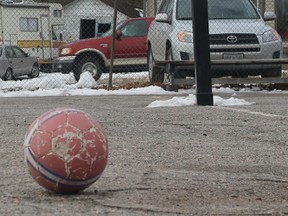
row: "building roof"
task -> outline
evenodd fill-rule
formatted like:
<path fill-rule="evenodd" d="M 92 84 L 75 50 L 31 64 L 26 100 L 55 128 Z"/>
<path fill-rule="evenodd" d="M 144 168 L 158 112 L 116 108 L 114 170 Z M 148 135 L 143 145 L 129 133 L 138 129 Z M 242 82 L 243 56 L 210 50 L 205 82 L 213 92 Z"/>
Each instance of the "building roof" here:
<path fill-rule="evenodd" d="M 143 1 L 145 0 L 118 0 L 118 6 L 117 4 L 118 11 L 119 11 L 130 17 L 137 17 L 139 13 L 135 10 L 135 8 L 139 8 L 142 9 L 143 7 Z M 75 0 L 34 0 L 35 2 L 50 3 L 59 3 L 63 5 L 61 6 L 64 6 L 74 1 Z M 114 7 L 114 0 L 99 0 L 106 4 L 112 7 Z"/>
<path fill-rule="evenodd" d="M 140 8 L 143 9 L 143 0 L 128 0 L 124 1 L 118 0 L 118 4 L 117 7 L 119 11 L 130 17 L 136 17 L 138 16 L 138 12 L 134 9 L 136 8 Z M 106 4 L 112 6 L 110 7 L 114 7 L 114 0 L 100 0 Z"/>

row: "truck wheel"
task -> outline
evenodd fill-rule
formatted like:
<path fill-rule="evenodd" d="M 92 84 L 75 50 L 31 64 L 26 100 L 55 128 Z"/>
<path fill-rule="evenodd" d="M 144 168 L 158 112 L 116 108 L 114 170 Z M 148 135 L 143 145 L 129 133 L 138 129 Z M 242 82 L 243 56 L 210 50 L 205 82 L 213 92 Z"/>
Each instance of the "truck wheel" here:
<path fill-rule="evenodd" d="M 153 56 L 151 48 L 148 51 L 148 59 L 147 57 L 148 65 L 149 79 L 151 83 L 163 83 L 164 81 L 164 70 L 161 68 L 155 66 L 155 62 Z"/>
<path fill-rule="evenodd" d="M 32 68 L 31 73 L 27 76 L 30 78 L 34 78 L 39 76 L 39 69 L 37 65 L 35 63 Z"/>
<path fill-rule="evenodd" d="M 80 79 L 81 72 L 82 73 L 87 71 L 90 72 L 95 80 L 96 81 L 101 77 L 103 70 L 104 66 L 101 65 L 97 60 L 97 58 L 93 57 L 87 57 L 80 59 L 76 64 L 76 69 L 74 72 L 74 76 L 77 81 Z"/>

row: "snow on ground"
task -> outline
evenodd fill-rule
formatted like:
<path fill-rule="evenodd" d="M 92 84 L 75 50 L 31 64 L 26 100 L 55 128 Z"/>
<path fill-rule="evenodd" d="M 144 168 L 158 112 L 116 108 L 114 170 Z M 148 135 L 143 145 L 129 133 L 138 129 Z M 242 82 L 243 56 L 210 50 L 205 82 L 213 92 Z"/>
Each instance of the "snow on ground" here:
<path fill-rule="evenodd" d="M 184 90 L 180 89 L 179 92 L 168 92 L 157 86 L 150 86 L 141 88 L 113 90 L 96 89 L 97 85 L 98 85 L 89 72 L 81 74 L 80 80 L 77 83 L 72 73 L 68 74 L 54 73 L 48 74 L 42 72 L 38 78 L 30 79 L 25 78 L 14 81 L 2 81 L 0 78 L 0 97 L 32 97 L 55 96 L 82 96 L 105 95 L 173 95 L 174 97 L 168 100 L 157 100 L 148 105 L 149 108 L 167 106 L 171 107 L 176 106 L 183 106 L 194 105 L 196 104 L 195 89 Z M 224 99 L 218 96 L 214 96 L 214 105 L 222 106 L 245 105 L 249 105 L 254 104 L 241 99 L 236 98 L 237 96 L 236 91 L 230 88 L 213 88 L 213 93 L 226 93 L 231 94 L 232 97 L 228 99 Z M 118 79 L 118 81 L 123 82 L 138 79 L 138 80 L 147 81 L 148 73 L 146 72 L 138 72 L 140 73 L 113 74 L 113 82 Z M 98 83 L 108 83 L 109 74 L 103 74 Z M 239 91 L 252 91 L 250 90 L 242 89 Z"/>

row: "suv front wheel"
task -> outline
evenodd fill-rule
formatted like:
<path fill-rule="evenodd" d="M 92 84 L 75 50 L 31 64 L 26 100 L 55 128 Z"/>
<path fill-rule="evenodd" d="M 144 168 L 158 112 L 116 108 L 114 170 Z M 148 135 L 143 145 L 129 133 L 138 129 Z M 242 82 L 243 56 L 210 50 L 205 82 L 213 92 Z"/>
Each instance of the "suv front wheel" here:
<path fill-rule="evenodd" d="M 153 54 L 151 48 L 148 51 L 148 58 L 147 56 L 148 65 L 149 79 L 151 83 L 163 83 L 164 81 L 164 69 L 160 68 L 155 65 L 155 60 L 154 62 Z"/>

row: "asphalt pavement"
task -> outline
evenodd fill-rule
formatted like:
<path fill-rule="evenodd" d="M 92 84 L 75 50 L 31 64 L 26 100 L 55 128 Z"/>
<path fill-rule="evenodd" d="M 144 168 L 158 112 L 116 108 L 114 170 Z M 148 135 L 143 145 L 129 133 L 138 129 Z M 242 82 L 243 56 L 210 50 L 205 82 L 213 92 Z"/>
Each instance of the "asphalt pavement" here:
<path fill-rule="evenodd" d="M 287 104 L 288 92 L 237 92 L 235 96 L 255 104 L 247 106 L 196 106 L 146 108 L 152 101 L 171 98 L 174 96 L 105 96 L 10 98 L 0 98 L 1 107 L 0 114 L 1 118 L 0 131 L 1 138 L 0 159 L 0 215 L 115 215 L 119 216 L 160 215 L 288 215 L 288 144 L 287 140 L 288 118 Z M 109 145 L 109 162 L 103 174 L 97 182 L 79 194 L 73 195 L 64 195 L 48 192 L 36 183 L 29 174 L 24 161 L 22 145 L 27 128 L 36 117 L 50 109 L 59 107 L 73 107 L 87 112 L 97 119 L 104 128 L 108 137 Z M 229 99 L 233 94 L 215 94 Z"/>

